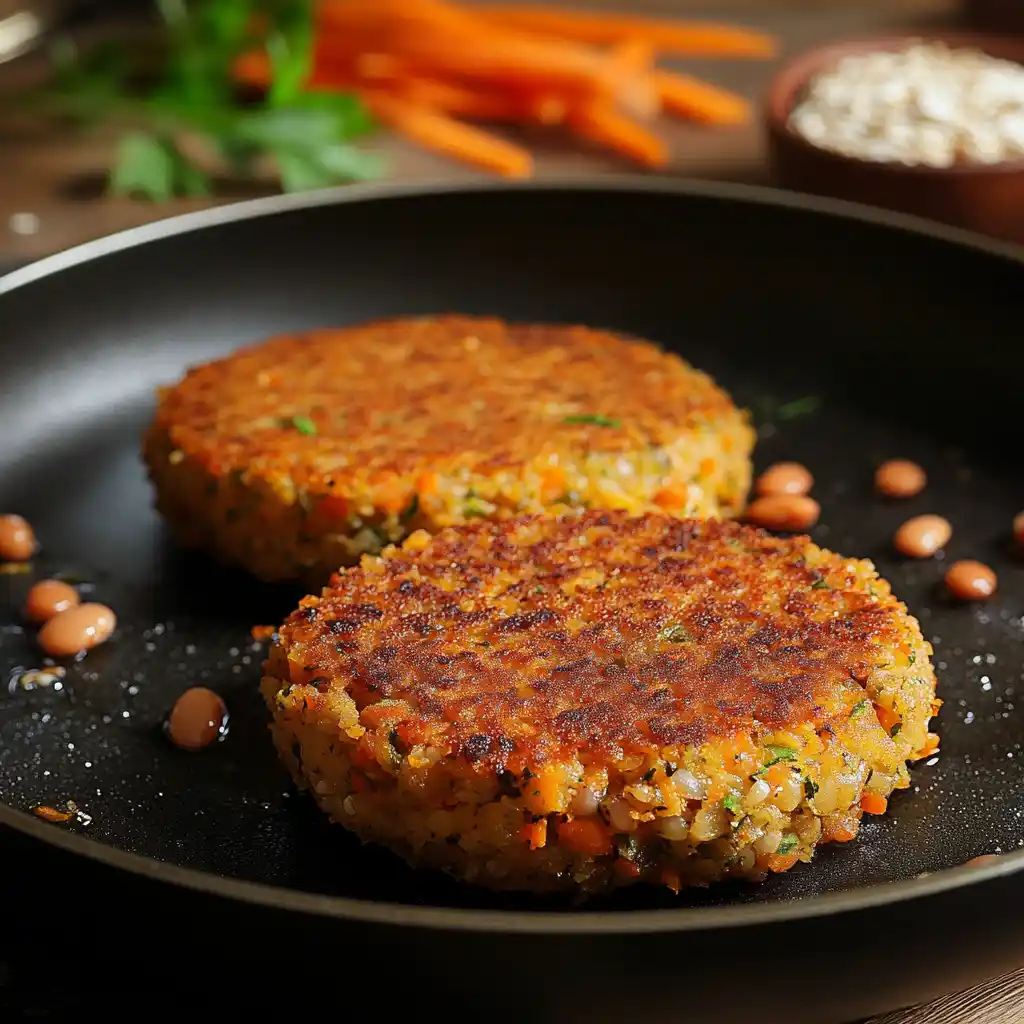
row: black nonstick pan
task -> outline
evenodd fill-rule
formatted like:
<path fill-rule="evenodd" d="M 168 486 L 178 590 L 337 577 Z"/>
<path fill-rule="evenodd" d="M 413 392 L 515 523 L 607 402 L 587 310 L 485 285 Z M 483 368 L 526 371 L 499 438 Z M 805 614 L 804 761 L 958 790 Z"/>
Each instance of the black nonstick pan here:
<path fill-rule="evenodd" d="M 187 925 L 189 954 L 247 958 L 261 994 L 268 971 L 301 971 L 308 984 L 288 988 L 289 1001 L 327 981 L 346 988 L 345 1013 L 361 998 L 390 1014 L 440 1006 L 474 1020 L 665 1020 L 839 1022 L 927 998 L 1024 964 L 1024 560 L 1011 549 L 1011 520 L 1024 505 L 1019 427 L 1024 361 L 1019 320 L 1024 264 L 1015 252 L 936 228 L 851 207 L 748 188 L 613 181 L 596 185 L 353 190 L 249 203 L 133 231 L 51 258 L 0 280 L 0 510 L 25 514 L 44 545 L 29 575 L 0 575 L 0 843 L 19 863 L 3 916 L 15 927 L 62 928 L 61 907 L 130 954 L 178 948 Z M 174 380 L 187 366 L 277 331 L 394 315 L 452 311 L 620 328 L 662 342 L 716 376 L 760 421 L 759 467 L 785 457 L 812 467 L 824 515 L 812 534 L 822 545 L 875 560 L 933 640 L 943 700 L 940 756 L 917 764 L 913 786 L 849 843 L 764 884 L 684 893 L 633 890 L 583 906 L 467 889 L 359 845 L 291 790 L 272 752 L 256 687 L 263 652 L 248 634 L 252 624 L 278 622 L 298 598 L 174 548 L 154 511 L 137 450 L 158 383 Z M 21 674 L 42 661 L 16 613 L 31 580 L 57 572 L 75 578 L 121 614 L 115 639 L 70 668 L 59 686 L 24 688 Z M 232 711 L 228 738 L 200 755 L 186 754 L 167 743 L 160 725 L 179 691 L 198 683 L 220 690 Z M 906 517 L 939 512 L 955 525 L 946 560 L 906 562 L 892 552 L 891 533 Z M 986 604 L 956 605 L 942 592 L 943 565 L 960 556 L 984 560 L 999 573 L 999 593 Z M 921 462 L 931 481 L 919 497 L 893 504 L 872 493 L 873 467 L 894 455 Z M 79 815 L 63 825 L 39 820 L 30 809 L 74 800 Z M 963 866 L 983 853 L 1001 855 L 981 866 Z"/>

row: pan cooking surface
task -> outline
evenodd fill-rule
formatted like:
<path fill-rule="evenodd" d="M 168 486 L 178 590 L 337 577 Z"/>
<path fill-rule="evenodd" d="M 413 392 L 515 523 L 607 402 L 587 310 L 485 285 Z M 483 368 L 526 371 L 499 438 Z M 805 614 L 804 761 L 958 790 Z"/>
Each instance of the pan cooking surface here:
<path fill-rule="evenodd" d="M 299 591 L 265 586 L 170 544 L 154 511 L 137 448 L 156 384 L 174 379 L 187 365 L 280 330 L 409 313 L 459 311 L 535 320 L 575 321 L 648 335 L 712 373 L 762 424 L 756 465 L 794 458 L 812 468 L 824 514 L 812 537 L 827 548 L 875 560 L 933 641 L 944 708 L 939 718 L 942 756 L 915 768 L 912 789 L 896 796 L 885 819 L 867 819 L 856 842 L 825 848 L 813 862 L 763 884 L 683 894 L 638 889 L 587 905 L 584 910 L 786 900 L 907 878 L 1024 846 L 1024 560 L 1010 549 L 1010 520 L 1024 505 L 1012 404 L 1022 365 L 1008 296 L 1020 291 L 1022 269 L 1008 256 L 720 189 L 688 192 L 609 186 L 580 192 L 546 188 L 394 196 L 293 210 L 174 236 L 77 265 L 0 294 L 5 381 L 0 393 L 0 511 L 18 511 L 33 523 L 44 547 L 30 575 L 0 575 L 0 793 L 14 809 L 75 801 L 82 815 L 63 827 L 128 851 L 203 871 L 310 892 L 419 905 L 540 908 L 562 904 L 484 893 L 406 868 L 385 851 L 362 847 L 291 788 L 273 754 L 256 686 L 264 651 L 248 634 L 252 624 L 276 623 L 295 605 Z M 17 679 L 43 661 L 16 613 L 31 582 L 56 572 L 88 582 L 89 598 L 109 603 L 121 617 L 116 639 L 70 668 L 60 687 L 24 689 Z M 161 724 L 179 692 L 198 683 L 221 692 L 232 714 L 225 742 L 197 755 L 176 750 L 164 737 Z M 904 518 L 924 512 L 942 513 L 955 527 L 945 559 L 910 563 L 892 553 L 889 538 Z M 978 558 L 997 570 L 1000 590 L 987 604 L 955 606 L 941 592 L 943 567 L 959 557 Z M 885 502 L 871 491 L 873 468 L 886 457 L 910 457 L 929 470 L 927 491 L 906 502 Z"/>

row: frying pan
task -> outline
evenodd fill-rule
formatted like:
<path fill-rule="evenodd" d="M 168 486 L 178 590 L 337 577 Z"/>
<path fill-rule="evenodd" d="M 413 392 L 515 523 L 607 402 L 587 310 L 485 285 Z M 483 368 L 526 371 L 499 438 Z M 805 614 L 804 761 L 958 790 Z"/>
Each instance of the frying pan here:
<path fill-rule="evenodd" d="M 1017 313 L 1024 272 L 1018 252 L 911 220 L 755 188 L 625 180 L 595 184 L 359 189 L 256 201 L 137 229 L 46 260 L 0 279 L 0 508 L 25 514 L 44 544 L 30 576 L 0 576 L 0 682 L 40 663 L 31 638 L 17 626 L 17 609 L 31 580 L 60 571 L 120 612 L 116 639 L 69 668 L 61 687 L 0 690 L 0 820 L 20 873 L 8 886 L 5 924 L 48 935 L 71 898 L 95 946 L 107 936 L 122 956 L 181 953 L 180 927 L 189 927 L 188 953 L 250 960 L 247 977 L 268 1000 L 267 972 L 298 961 L 308 983 L 288 987 L 289 1005 L 324 979 L 343 987 L 346 1013 L 361 999 L 399 1013 L 425 1003 L 492 1020 L 694 1019 L 829 1024 L 927 998 L 1024 964 L 1024 850 L 1023 562 L 1010 550 L 1010 521 L 1023 504 L 1018 419 L 1024 356 Z M 812 467 L 824 515 L 812 534 L 823 546 L 875 560 L 934 641 L 941 688 L 942 755 L 918 766 L 886 817 L 865 823 L 859 838 L 766 883 L 683 893 L 632 890 L 584 905 L 487 893 L 406 868 L 385 852 L 360 846 L 290 788 L 272 753 L 256 688 L 261 658 L 248 629 L 281 619 L 298 597 L 174 548 L 153 511 L 137 448 L 157 384 L 175 379 L 187 366 L 275 332 L 384 316 L 449 311 L 620 328 L 662 342 L 710 372 L 760 419 L 759 466 L 788 457 Z M 894 556 L 889 539 L 899 522 L 922 511 L 945 514 L 956 529 L 947 556 L 983 559 L 999 572 L 999 594 L 983 606 L 954 605 L 941 592 L 942 559 L 909 563 Z M 233 716 L 226 741 L 196 756 L 172 748 L 160 727 L 178 692 L 198 683 L 222 692 Z M 925 465 L 931 482 L 923 495 L 895 505 L 871 493 L 872 468 L 896 455 Z M 27 812 L 73 799 L 81 817 L 55 826 Z M 1004 855 L 978 868 L 964 862 L 990 852 Z"/>

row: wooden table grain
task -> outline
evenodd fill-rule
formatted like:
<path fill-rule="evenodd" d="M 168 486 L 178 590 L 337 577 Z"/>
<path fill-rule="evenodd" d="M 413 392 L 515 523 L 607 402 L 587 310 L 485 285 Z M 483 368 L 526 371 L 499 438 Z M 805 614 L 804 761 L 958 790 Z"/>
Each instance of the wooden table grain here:
<path fill-rule="evenodd" d="M 155 206 L 146 202 L 102 197 L 102 180 L 112 152 L 110 135 L 77 136 L 0 112 L 0 259 L 29 260 L 108 233 L 209 205 L 209 200 L 180 200 Z M 737 21 L 778 34 L 783 57 L 814 43 L 843 36 L 909 27 L 925 29 L 950 22 L 959 7 L 958 0 L 876 0 L 854 4 L 833 0 L 659 0 L 633 1 L 630 6 L 649 11 Z M 758 121 L 741 129 L 715 130 L 668 120 L 661 127 L 674 153 L 668 175 L 758 183 L 765 177 L 762 129 Z M 570 142 L 555 132 L 535 131 L 522 138 L 537 154 L 537 177 L 544 179 L 595 177 L 633 169 L 617 159 Z M 471 181 L 477 173 L 382 133 L 368 145 L 388 158 L 394 179 L 409 181 Z M 676 64 L 759 101 L 777 62 L 696 60 Z M 0 90 L 16 80 L 29 80 L 42 70 L 42 61 L 31 57 L 0 68 Z M 252 197 L 258 190 L 224 190 L 217 201 Z M 590 0 L 590 6 L 614 6 L 617 0 Z"/>
<path fill-rule="evenodd" d="M 27 261 L 105 234 L 183 212 L 259 194 L 259 189 L 227 191 L 214 200 L 182 200 L 160 205 L 102 196 L 102 174 L 110 155 L 110 136 L 78 137 L 0 113 L 0 261 Z M 844 36 L 908 28 L 922 30 L 947 25 L 958 16 L 958 0 L 876 0 L 852 4 L 843 0 L 719 0 L 643 0 L 644 11 L 737 21 L 775 33 L 781 41 L 781 58 L 815 43 Z M 662 127 L 674 153 L 670 176 L 762 183 L 766 177 L 761 124 L 756 123 L 738 130 L 717 131 L 668 121 Z M 952 995 L 927 1006 L 886 1015 L 867 1024 L 1024 1024 L 1024 970 L 965 993 Z M 598 177 L 628 170 L 612 157 L 568 143 L 554 134 L 536 132 L 524 138 L 537 155 L 537 177 L 544 179 Z M 472 181 L 477 175 L 472 171 L 416 149 L 386 134 L 370 144 L 389 159 L 396 181 Z M 776 64 L 772 62 L 710 61 L 679 62 L 679 66 L 758 100 Z M 0 88 L 38 76 L 42 61 L 31 57 L 0 69 Z M 590 0 L 589 6 L 613 6 L 617 0 Z"/>

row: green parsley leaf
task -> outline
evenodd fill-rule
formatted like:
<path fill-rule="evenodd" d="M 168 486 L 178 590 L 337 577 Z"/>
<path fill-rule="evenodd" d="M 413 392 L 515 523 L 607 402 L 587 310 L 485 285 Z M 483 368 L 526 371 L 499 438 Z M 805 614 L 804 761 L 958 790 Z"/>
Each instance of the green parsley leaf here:
<path fill-rule="evenodd" d="M 857 716 L 868 708 L 870 704 L 869 699 L 863 699 L 855 704 L 851 710 L 850 715 L 851 718 Z"/>
<path fill-rule="evenodd" d="M 908 656 L 908 665 L 913 666 L 916 662 L 916 653 L 911 652 Z"/>
<path fill-rule="evenodd" d="M 110 193 L 161 201 L 175 195 L 202 195 L 210 192 L 212 167 L 201 166 L 174 143 L 184 135 L 197 142 L 205 154 L 221 160 L 234 177 L 254 179 L 269 160 L 285 190 L 309 189 L 381 176 L 385 168 L 381 158 L 354 148 L 350 141 L 374 127 L 358 96 L 307 90 L 315 43 L 312 0 L 153 0 L 160 16 L 160 38 L 99 43 L 80 53 L 73 44 L 61 39 L 53 46 L 54 74 L 48 84 L 11 94 L 17 106 L 82 124 L 109 122 L 123 136 L 108 175 Z M 260 98 L 238 89 L 233 71 L 239 55 L 263 47 L 271 68 L 267 92 Z"/>
<path fill-rule="evenodd" d="M 799 843 L 798 837 L 790 833 L 783 836 L 776 853 L 781 856 L 785 856 L 798 847 Z"/>
<path fill-rule="evenodd" d="M 831 589 L 827 581 L 823 578 L 816 581 L 812 584 L 810 589 L 814 590 Z"/>
<path fill-rule="evenodd" d="M 902 722 L 897 722 L 891 727 L 890 732 L 890 737 L 894 738 L 901 732 L 902 726 Z"/>
<path fill-rule="evenodd" d="M 804 783 L 805 794 L 808 800 L 813 799 L 819 790 L 819 785 L 810 778 L 805 776 Z"/>
<path fill-rule="evenodd" d="M 302 434 L 309 436 L 318 434 L 316 425 L 309 417 L 303 416 L 293 416 L 290 421 L 291 425 Z"/>
<path fill-rule="evenodd" d="M 673 643 L 684 643 L 693 641 L 694 637 L 687 628 L 679 624 L 670 624 L 663 629 L 660 634 L 661 638 Z"/>
<path fill-rule="evenodd" d="M 480 499 L 474 496 L 470 496 L 465 501 L 463 507 L 463 512 L 466 517 L 476 517 L 487 516 L 490 510 L 487 504 Z"/>
<path fill-rule="evenodd" d="M 723 806 L 731 813 L 737 815 L 742 814 L 742 803 L 740 797 L 735 793 L 729 792 L 722 801 Z"/>
<path fill-rule="evenodd" d="M 814 396 L 806 396 L 779 406 L 775 413 L 780 420 L 790 420 L 815 413 L 820 408 L 820 399 Z"/>
<path fill-rule="evenodd" d="M 140 196 L 156 201 L 165 201 L 175 195 L 206 195 L 209 190 L 207 177 L 183 158 L 169 138 L 162 138 L 143 132 L 133 132 L 123 137 L 119 143 L 116 161 L 110 176 L 109 189 L 113 196 Z"/>
<path fill-rule="evenodd" d="M 784 762 L 795 761 L 797 758 L 797 751 L 792 748 L 786 746 L 769 744 L 765 746 L 772 754 L 776 762 Z"/>
<path fill-rule="evenodd" d="M 621 425 L 620 420 L 607 417 L 600 415 L 574 415 L 563 418 L 563 423 L 568 424 L 588 424 L 606 427 L 617 427 Z"/>
<path fill-rule="evenodd" d="M 409 503 L 400 515 L 400 521 L 406 523 L 412 519 L 419 510 L 419 499 L 417 494 L 414 494 Z"/>

